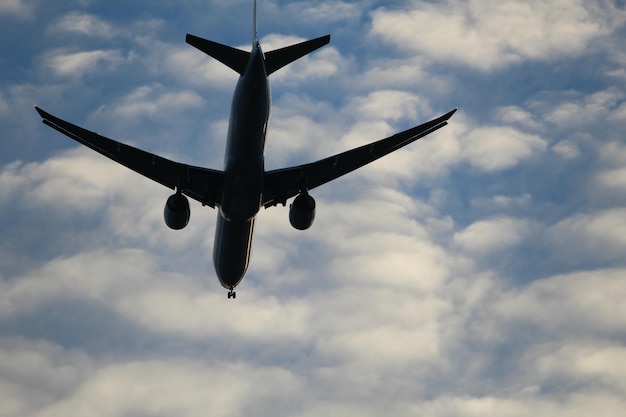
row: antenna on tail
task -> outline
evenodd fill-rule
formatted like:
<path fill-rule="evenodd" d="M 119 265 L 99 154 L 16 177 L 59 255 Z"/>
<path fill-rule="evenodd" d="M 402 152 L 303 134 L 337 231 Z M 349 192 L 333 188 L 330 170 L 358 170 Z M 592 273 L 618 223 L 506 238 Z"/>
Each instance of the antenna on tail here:
<path fill-rule="evenodd" d="M 258 1 L 254 0 L 253 15 L 253 47 L 258 41 L 257 22 L 257 2 Z"/>

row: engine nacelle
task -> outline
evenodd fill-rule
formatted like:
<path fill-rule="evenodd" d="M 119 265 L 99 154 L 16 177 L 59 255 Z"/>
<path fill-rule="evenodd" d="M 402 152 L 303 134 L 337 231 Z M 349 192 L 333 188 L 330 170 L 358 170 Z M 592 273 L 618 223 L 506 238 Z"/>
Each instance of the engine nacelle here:
<path fill-rule="evenodd" d="M 172 195 L 167 199 L 164 210 L 164 216 L 165 222 L 170 229 L 179 230 L 187 226 L 190 218 L 190 210 L 188 198 L 181 193 L 177 193 Z"/>
<path fill-rule="evenodd" d="M 289 217 L 290 222 L 293 227 L 299 230 L 305 230 L 311 227 L 315 217 L 315 210 L 316 204 L 314 198 L 305 192 L 298 195 L 290 206 Z"/>

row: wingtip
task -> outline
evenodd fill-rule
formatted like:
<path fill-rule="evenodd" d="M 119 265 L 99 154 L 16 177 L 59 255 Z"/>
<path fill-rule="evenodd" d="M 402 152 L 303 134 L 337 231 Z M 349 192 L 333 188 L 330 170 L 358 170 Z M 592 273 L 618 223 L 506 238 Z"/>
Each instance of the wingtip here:
<path fill-rule="evenodd" d="M 47 118 L 48 113 L 47 113 L 40 108 L 39 106 L 35 105 L 35 109 L 42 118 L 45 119 Z"/>

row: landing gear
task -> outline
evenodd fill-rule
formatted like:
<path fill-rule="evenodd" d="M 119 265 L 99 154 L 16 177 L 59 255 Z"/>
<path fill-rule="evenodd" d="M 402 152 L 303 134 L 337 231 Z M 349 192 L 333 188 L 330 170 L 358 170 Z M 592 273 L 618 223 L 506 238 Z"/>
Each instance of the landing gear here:
<path fill-rule="evenodd" d="M 228 293 L 228 299 L 232 299 L 231 298 L 235 299 L 236 297 L 236 292 L 231 288 L 229 292 Z"/>

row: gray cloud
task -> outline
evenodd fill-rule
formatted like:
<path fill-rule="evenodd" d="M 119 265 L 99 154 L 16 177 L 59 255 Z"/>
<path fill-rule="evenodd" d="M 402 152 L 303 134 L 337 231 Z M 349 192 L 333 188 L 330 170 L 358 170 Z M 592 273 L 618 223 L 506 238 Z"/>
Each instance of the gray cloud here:
<path fill-rule="evenodd" d="M 0 15 L 4 15 L 9 16 L 23 18 L 28 18 L 32 17 L 33 9 L 29 1 L 21 0 L 3 0 L 0 4 Z"/>

